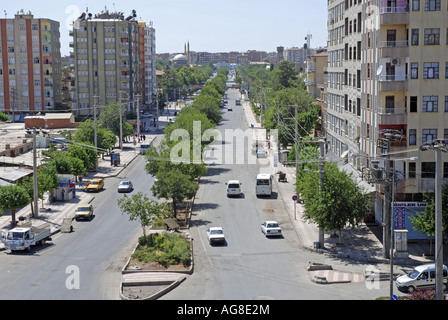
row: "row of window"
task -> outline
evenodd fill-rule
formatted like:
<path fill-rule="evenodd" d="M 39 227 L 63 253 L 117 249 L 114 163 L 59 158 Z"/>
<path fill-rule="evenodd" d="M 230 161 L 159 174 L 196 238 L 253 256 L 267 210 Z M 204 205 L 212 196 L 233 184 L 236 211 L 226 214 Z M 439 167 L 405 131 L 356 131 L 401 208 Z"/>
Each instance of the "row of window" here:
<path fill-rule="evenodd" d="M 436 163 L 434 162 L 421 162 L 421 172 L 420 174 L 421 178 L 435 178 L 436 172 Z M 408 177 L 408 178 L 412 179 L 417 178 L 417 166 L 416 162 L 409 162 Z M 448 162 L 444 162 L 443 165 L 443 178 L 448 178 Z"/>
<path fill-rule="evenodd" d="M 436 140 L 437 140 L 437 129 L 422 129 L 421 134 L 421 143 L 422 145 L 429 144 Z M 417 134 L 417 130 L 415 129 L 409 129 L 409 145 L 417 145 L 417 141 L 418 139 Z M 448 142 L 448 129 L 444 129 L 444 140 Z"/>

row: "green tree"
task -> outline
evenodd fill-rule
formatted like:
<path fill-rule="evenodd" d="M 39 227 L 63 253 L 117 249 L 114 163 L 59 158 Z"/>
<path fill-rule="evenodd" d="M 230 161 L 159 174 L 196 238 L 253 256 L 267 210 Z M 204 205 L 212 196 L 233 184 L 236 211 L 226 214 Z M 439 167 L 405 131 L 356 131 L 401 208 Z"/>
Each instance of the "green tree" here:
<path fill-rule="evenodd" d="M 304 218 L 315 223 L 323 230 L 339 231 L 340 237 L 340 242 L 342 242 L 342 230 L 347 226 L 356 227 L 361 222 L 363 217 L 370 206 L 369 195 L 364 193 L 362 189 L 353 181 L 352 174 L 348 174 L 344 171 L 340 171 L 336 163 L 329 162 L 325 164 L 323 182 L 321 187 L 319 174 L 312 172 L 300 172 L 297 177 L 296 190 L 301 196 L 304 201 L 305 212 Z"/>
<path fill-rule="evenodd" d="M 55 166 L 51 162 L 41 166 L 37 171 L 38 187 L 38 198 L 42 200 L 42 208 L 44 207 L 43 202 L 45 192 L 51 192 L 58 187 L 59 183 L 59 178 Z M 23 182 L 22 185 L 26 190 L 31 199 L 34 199 L 34 177 L 26 177 Z M 30 202 L 32 215 L 34 216 L 34 207 L 32 202 Z"/>
<path fill-rule="evenodd" d="M 427 204 L 423 212 L 417 212 L 416 215 L 410 218 L 412 224 L 414 229 L 418 231 L 422 235 L 426 234 L 431 237 L 430 242 L 430 253 L 432 254 L 432 241 L 435 234 L 435 197 L 434 193 L 425 193 L 423 201 Z M 442 219 L 443 223 L 442 232 L 445 238 L 448 236 L 448 183 L 445 182 L 442 187 Z"/>
<path fill-rule="evenodd" d="M 118 199 L 118 205 L 122 213 L 125 213 L 129 215 L 129 219 L 132 221 L 138 220 L 142 228 L 143 236 L 146 241 L 146 228 L 152 226 L 153 221 L 157 218 L 163 217 L 167 214 L 163 210 L 161 205 L 157 202 L 148 198 L 146 195 L 140 192 L 129 197 L 126 195 L 120 199 Z"/>
<path fill-rule="evenodd" d="M 116 102 L 109 104 L 101 113 L 99 117 L 98 122 L 101 126 L 112 131 L 116 136 L 120 136 L 120 104 Z M 122 133 L 123 137 L 132 136 L 134 133 L 133 127 L 127 122 L 125 109 L 121 107 L 122 118 L 121 116 L 122 122 Z"/>
<path fill-rule="evenodd" d="M 95 126 L 92 120 L 88 119 L 80 124 L 75 132 L 72 137 L 74 142 L 81 143 L 87 143 L 94 146 L 95 138 Z M 112 131 L 101 126 L 97 126 L 97 145 L 99 153 L 103 154 L 110 149 L 115 145 L 117 141 L 116 137 Z"/>
<path fill-rule="evenodd" d="M 9 116 L 6 114 L 2 112 L 0 112 L 0 121 L 1 121 L 5 122 L 9 120 Z"/>
<path fill-rule="evenodd" d="M 29 195 L 27 191 L 24 187 L 17 185 L 6 186 L 0 187 L 0 209 L 2 209 L 2 215 L 4 210 L 11 210 L 12 216 L 11 224 L 13 227 L 16 226 L 16 210 L 25 206 L 29 204 L 32 200 Z"/>
<path fill-rule="evenodd" d="M 87 170 L 92 169 L 96 166 L 97 162 L 98 153 L 97 152 L 94 148 L 94 146 L 87 142 L 86 142 L 82 144 L 74 144 L 70 146 L 68 150 L 68 154 L 72 157 L 79 159 L 83 162 L 85 167 Z"/>
<path fill-rule="evenodd" d="M 219 108 L 220 100 L 221 100 L 218 96 L 217 98 L 213 96 L 201 94 L 195 99 L 192 105 L 192 108 L 197 110 L 202 113 L 204 113 L 207 117 L 209 119 L 214 123 L 212 124 L 218 125 L 222 120 L 222 112 Z"/>
<path fill-rule="evenodd" d="M 173 203 L 174 216 L 178 215 L 177 214 L 177 203 L 184 201 L 184 199 L 188 198 L 192 198 L 196 193 L 199 187 L 198 182 L 191 179 L 191 176 L 185 174 L 181 172 L 177 167 L 167 172 L 158 172 L 156 176 L 157 180 L 151 188 L 153 195 L 159 198 L 172 199 Z"/>

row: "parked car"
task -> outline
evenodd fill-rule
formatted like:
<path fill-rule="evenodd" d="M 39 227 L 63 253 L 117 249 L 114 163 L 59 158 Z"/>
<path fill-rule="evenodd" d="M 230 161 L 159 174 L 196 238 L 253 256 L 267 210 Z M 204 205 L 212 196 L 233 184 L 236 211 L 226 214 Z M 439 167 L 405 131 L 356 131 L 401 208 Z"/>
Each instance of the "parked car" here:
<path fill-rule="evenodd" d="M 216 244 L 224 244 L 226 240 L 224 235 L 223 228 L 221 227 L 209 227 L 211 228 L 207 229 L 207 236 L 208 240 L 211 245 Z"/>
<path fill-rule="evenodd" d="M 75 220 L 90 220 L 93 214 L 93 206 L 90 204 L 81 204 L 83 205 L 79 205 L 75 213 Z"/>
<path fill-rule="evenodd" d="M 396 280 L 396 285 L 399 291 L 411 293 L 417 290 L 427 289 L 431 288 L 435 288 L 435 270 L 436 272 L 435 263 L 429 264 L 419 265 L 412 270 L 409 274 L 400 276 Z M 445 291 L 447 287 L 448 275 L 448 270 L 447 266 L 443 265 L 443 291 Z"/>
<path fill-rule="evenodd" d="M 127 180 L 124 180 L 120 182 L 118 188 L 118 192 L 131 192 L 133 189 L 133 185 L 131 181 Z"/>
<path fill-rule="evenodd" d="M 276 221 L 266 221 L 261 224 L 261 229 L 262 233 L 266 236 L 281 236 L 282 234 L 281 229 L 279 225 Z"/>
<path fill-rule="evenodd" d="M 98 191 L 104 189 L 104 180 L 100 178 L 95 178 L 88 182 L 87 185 L 86 190 L 87 192 Z"/>
<path fill-rule="evenodd" d="M 242 194 L 241 187 L 241 183 L 237 180 L 229 180 L 226 184 L 227 188 L 226 186 L 227 197 L 234 196 L 241 196 Z"/>

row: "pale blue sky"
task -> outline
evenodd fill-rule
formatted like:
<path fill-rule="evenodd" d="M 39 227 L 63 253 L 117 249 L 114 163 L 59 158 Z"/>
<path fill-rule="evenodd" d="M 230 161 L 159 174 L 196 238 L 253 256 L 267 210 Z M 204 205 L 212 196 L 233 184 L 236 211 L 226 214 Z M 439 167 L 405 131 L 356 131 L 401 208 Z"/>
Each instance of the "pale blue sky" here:
<path fill-rule="evenodd" d="M 49 18 L 60 22 L 62 55 L 67 55 L 70 51 L 68 44 L 70 40 L 67 24 L 76 19 L 88 6 L 88 11 L 93 14 L 98 13 L 106 8 L 110 11 L 122 11 L 127 18 L 135 8 L 138 18 L 147 22 L 152 21 L 156 32 L 156 53 L 168 53 L 183 52 L 185 43 L 189 41 L 191 51 L 225 52 L 232 51 L 243 52 L 249 50 L 276 51 L 277 46 L 289 47 L 302 47 L 309 32 L 312 36 L 311 47 L 325 47 L 327 39 L 327 0 L 225 0 L 221 1 L 211 0 L 119 0 L 90 1 L 86 0 L 79 1 L 69 0 L 29 0 L 11 1 L 1 0 L 0 15 L 4 19 L 6 9 L 7 18 L 11 18 L 21 9 L 32 12 L 35 18 Z"/>

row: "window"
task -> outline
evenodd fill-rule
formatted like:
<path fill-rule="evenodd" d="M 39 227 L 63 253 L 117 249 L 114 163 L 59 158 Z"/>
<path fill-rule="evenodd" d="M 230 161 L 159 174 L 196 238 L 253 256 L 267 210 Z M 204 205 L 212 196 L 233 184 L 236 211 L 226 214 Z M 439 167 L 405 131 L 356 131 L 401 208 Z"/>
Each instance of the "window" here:
<path fill-rule="evenodd" d="M 419 29 L 412 29 L 411 41 L 411 45 L 419 45 Z"/>
<path fill-rule="evenodd" d="M 422 112 L 438 112 L 438 97 L 436 96 L 425 96 L 423 97 Z"/>
<path fill-rule="evenodd" d="M 418 63 L 411 63 L 411 79 L 418 79 Z"/>
<path fill-rule="evenodd" d="M 440 6 L 441 8 L 440 2 L 442 1 L 438 0 L 425 0 L 425 11 L 440 11 Z"/>
<path fill-rule="evenodd" d="M 412 3 L 412 10 L 415 11 L 420 11 L 420 0 L 413 0 Z"/>
<path fill-rule="evenodd" d="M 445 112 L 448 112 L 448 96 L 445 96 Z"/>
<path fill-rule="evenodd" d="M 428 28 L 424 30 L 424 45 L 439 45 L 440 43 L 440 29 L 436 28 Z"/>
<path fill-rule="evenodd" d="M 414 162 L 409 162 L 408 178 L 416 178 L 416 163 Z"/>
<path fill-rule="evenodd" d="M 439 67 L 437 62 L 433 62 L 435 63 L 424 63 L 423 75 L 424 79 L 438 79 L 439 77 Z"/>
<path fill-rule="evenodd" d="M 409 129 L 409 145 L 416 145 L 416 129 Z"/>
<path fill-rule="evenodd" d="M 422 162 L 421 167 L 422 171 L 421 172 L 421 177 L 424 178 L 435 178 L 435 162 Z"/>
<path fill-rule="evenodd" d="M 422 132 L 422 144 L 429 144 L 433 141 L 437 139 L 437 129 L 423 129 Z"/>

